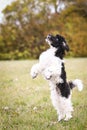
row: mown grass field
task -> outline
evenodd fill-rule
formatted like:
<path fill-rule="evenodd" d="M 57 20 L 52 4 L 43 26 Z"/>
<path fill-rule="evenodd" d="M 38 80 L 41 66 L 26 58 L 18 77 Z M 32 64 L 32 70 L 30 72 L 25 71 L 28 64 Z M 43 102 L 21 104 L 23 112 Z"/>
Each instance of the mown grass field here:
<path fill-rule="evenodd" d="M 62 121 L 61 122 L 57 122 L 57 116 L 56 112 L 53 107 L 50 98 L 50 92 L 48 83 L 42 76 L 38 76 L 38 78 L 33 80 L 30 75 L 30 70 L 32 65 L 36 63 L 38 61 L 28 61 L 30 60 L 24 61 L 1 61 L 0 64 L 0 130 L 87 130 L 87 58 L 81 59 L 83 58 L 78 58 L 80 59 L 67 59 L 65 64 L 66 66 L 67 76 L 69 80 L 79 78 L 83 80 L 84 88 L 83 92 L 78 92 L 78 91 L 75 87 L 74 91 L 73 89 L 72 100 L 74 108 L 73 117 L 70 121 L 66 122 Z"/>

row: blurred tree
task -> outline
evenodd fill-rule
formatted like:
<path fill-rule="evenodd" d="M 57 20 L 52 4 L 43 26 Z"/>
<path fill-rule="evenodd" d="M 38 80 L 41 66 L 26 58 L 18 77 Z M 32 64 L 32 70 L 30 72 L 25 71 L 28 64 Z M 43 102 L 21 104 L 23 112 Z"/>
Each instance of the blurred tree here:
<path fill-rule="evenodd" d="M 45 0 L 47 1 L 41 0 L 20 0 L 12 3 L 12 5 L 5 7 L 7 8 L 3 11 L 5 18 L 3 21 L 3 24 L 0 25 L 0 59 L 19 59 L 34 58 L 38 58 L 41 52 L 45 50 L 48 46 L 45 43 L 45 36 L 49 33 L 54 33 L 52 34 L 60 33 L 65 36 L 70 45 L 70 46 L 72 50 L 69 55 L 72 56 L 87 56 L 87 39 L 86 41 L 87 33 L 87 2 L 84 0 Z"/>

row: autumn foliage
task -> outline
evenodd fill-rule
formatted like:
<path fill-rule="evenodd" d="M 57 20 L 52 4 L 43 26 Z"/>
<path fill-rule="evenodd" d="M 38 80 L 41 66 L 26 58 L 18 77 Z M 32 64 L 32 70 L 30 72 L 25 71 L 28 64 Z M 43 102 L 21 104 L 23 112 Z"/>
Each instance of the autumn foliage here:
<path fill-rule="evenodd" d="M 64 36 L 66 39 L 70 47 L 70 51 L 67 55 L 67 56 L 80 57 L 87 57 L 87 2 L 84 1 L 86 0 L 71 0 L 72 4 L 68 1 L 64 0 L 64 2 L 67 6 L 62 10 L 59 13 L 58 8 L 59 5 L 56 5 L 56 0 L 46 0 L 46 2 L 43 0 L 20 0 L 12 3 L 12 5 L 5 7 L 7 8 L 3 11 L 4 15 L 3 23 L 0 24 L 0 58 L 1 60 L 14 59 L 35 59 L 39 57 L 40 53 L 48 48 L 47 43 L 46 45 L 45 39 L 46 35 L 50 33 L 54 34 L 58 33 Z"/>

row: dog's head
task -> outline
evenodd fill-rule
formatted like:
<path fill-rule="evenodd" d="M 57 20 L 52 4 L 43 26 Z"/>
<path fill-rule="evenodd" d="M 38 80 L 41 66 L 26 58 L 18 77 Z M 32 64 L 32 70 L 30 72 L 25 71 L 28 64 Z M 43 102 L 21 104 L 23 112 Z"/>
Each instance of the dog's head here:
<path fill-rule="evenodd" d="M 47 41 L 49 45 L 56 48 L 57 52 L 56 52 L 58 57 L 59 56 L 60 56 L 61 53 L 62 59 L 65 53 L 65 51 L 69 51 L 69 46 L 68 46 L 66 41 L 64 37 L 60 35 L 56 34 L 58 35 L 54 36 L 50 34 L 48 35 L 47 35 L 46 39 L 46 43 Z"/>

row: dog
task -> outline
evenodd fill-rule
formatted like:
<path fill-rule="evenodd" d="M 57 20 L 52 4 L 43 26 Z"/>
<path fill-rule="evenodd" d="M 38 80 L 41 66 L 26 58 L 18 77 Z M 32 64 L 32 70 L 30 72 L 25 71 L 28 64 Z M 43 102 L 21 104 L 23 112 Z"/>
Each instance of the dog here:
<path fill-rule="evenodd" d="M 39 58 L 39 63 L 35 64 L 31 69 L 31 74 L 32 78 L 35 78 L 39 75 L 37 74 L 42 74 L 49 82 L 50 89 L 51 93 L 51 97 L 52 103 L 57 112 L 58 116 L 58 121 L 64 120 L 67 121 L 72 118 L 72 114 L 73 108 L 71 100 L 72 89 L 77 86 L 77 87 L 79 91 L 82 91 L 83 87 L 82 81 L 78 79 L 77 79 L 73 81 L 67 81 L 66 73 L 64 63 L 64 58 L 66 50 L 67 52 L 69 51 L 69 47 L 64 37 L 58 34 L 54 36 L 50 34 L 46 36 L 46 42 L 49 44 L 50 48 L 41 54 Z"/>

